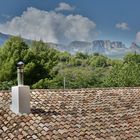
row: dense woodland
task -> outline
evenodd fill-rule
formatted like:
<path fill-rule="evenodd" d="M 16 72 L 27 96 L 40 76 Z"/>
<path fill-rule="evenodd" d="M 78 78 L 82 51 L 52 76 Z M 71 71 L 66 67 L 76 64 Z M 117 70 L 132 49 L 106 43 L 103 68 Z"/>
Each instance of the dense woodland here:
<path fill-rule="evenodd" d="M 75 54 L 77 55 L 72 55 L 66 52 L 60 52 L 50 47 L 45 43 L 41 41 L 32 41 L 32 43 L 27 43 L 19 37 L 12 37 L 0 47 L 0 90 L 6 89 L 10 89 L 11 86 L 17 84 L 17 70 L 16 65 L 18 61 L 22 61 L 25 63 L 24 72 L 24 83 L 31 86 L 31 88 L 64 88 L 64 78 L 65 80 L 65 88 L 82 88 L 103 87 L 121 87 L 140 86 L 140 55 L 135 53 L 131 54 L 127 54 L 122 60 L 117 60 L 111 59 L 97 53 L 91 55 L 79 53 Z"/>

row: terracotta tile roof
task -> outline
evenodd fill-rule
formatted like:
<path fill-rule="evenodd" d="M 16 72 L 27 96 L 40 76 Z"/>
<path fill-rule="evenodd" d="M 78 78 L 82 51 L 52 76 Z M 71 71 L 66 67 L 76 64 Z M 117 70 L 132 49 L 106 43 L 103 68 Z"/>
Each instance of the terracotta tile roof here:
<path fill-rule="evenodd" d="M 18 115 L 15 114 L 10 111 L 9 107 L 11 100 L 11 96 L 9 92 L 4 91 L 0 92 L 0 140 L 26 140 L 24 139 L 31 140 L 87 140 L 140 140 L 140 89 L 131 89 L 105 89 L 101 90 L 97 89 L 68 90 L 31 90 L 31 105 L 32 109 L 30 114 Z"/>

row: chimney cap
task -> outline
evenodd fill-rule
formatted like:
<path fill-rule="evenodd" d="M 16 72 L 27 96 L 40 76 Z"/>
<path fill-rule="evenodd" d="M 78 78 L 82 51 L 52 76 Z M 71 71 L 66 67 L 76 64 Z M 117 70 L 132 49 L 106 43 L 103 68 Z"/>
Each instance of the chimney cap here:
<path fill-rule="evenodd" d="M 24 64 L 24 62 L 20 61 L 17 63 L 17 67 L 19 68 L 23 68 Z"/>

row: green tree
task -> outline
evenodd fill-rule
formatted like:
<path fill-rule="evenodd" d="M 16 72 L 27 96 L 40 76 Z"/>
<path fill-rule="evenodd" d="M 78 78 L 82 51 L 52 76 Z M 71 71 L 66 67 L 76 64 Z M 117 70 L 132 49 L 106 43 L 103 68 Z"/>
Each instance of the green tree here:
<path fill-rule="evenodd" d="M 24 58 L 26 63 L 25 70 L 25 74 L 26 80 L 25 78 L 25 83 L 30 85 L 34 84 L 40 80 L 41 79 L 47 78 L 51 78 L 52 77 L 51 72 L 54 66 L 57 65 L 58 61 L 58 52 L 55 50 L 49 47 L 48 44 L 44 43 L 41 41 L 33 41 L 29 50 L 27 54 Z"/>
<path fill-rule="evenodd" d="M 139 86 L 140 84 L 140 73 L 139 68 L 140 70 L 140 65 L 136 63 L 132 62 L 128 62 L 130 63 L 121 64 L 121 65 L 119 64 L 115 65 L 112 69 L 109 75 L 107 76 L 105 81 L 104 82 L 105 86 L 114 87 L 124 87 L 135 86 Z"/>
<path fill-rule="evenodd" d="M 93 67 L 106 67 L 108 62 L 108 58 L 102 55 L 95 55 L 91 57 L 89 61 L 89 64 Z"/>
<path fill-rule="evenodd" d="M 7 41 L 6 41 L 4 45 L 1 47 L 0 52 L 0 81 L 8 81 L 15 80 L 16 78 L 16 63 L 19 61 L 23 60 L 24 55 L 27 53 L 28 49 L 28 45 L 19 37 L 12 37 Z"/>
<path fill-rule="evenodd" d="M 124 58 L 124 62 L 127 63 L 131 62 L 140 63 L 140 55 L 135 53 L 134 54 L 130 53 L 131 54 L 127 54 Z"/>

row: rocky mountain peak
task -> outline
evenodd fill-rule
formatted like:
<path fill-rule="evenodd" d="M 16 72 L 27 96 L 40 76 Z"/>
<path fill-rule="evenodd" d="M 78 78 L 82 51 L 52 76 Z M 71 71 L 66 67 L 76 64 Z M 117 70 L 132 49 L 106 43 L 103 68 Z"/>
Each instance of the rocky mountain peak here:
<path fill-rule="evenodd" d="M 51 43 L 47 43 L 50 47 L 54 48 L 60 51 L 64 51 L 68 52 L 72 54 L 74 54 L 78 52 L 87 53 L 89 54 L 98 53 L 109 56 L 110 57 L 123 57 L 126 53 L 135 52 L 140 53 L 140 44 L 139 46 L 136 42 L 132 42 L 132 43 L 130 47 L 131 48 L 127 48 L 123 42 L 119 41 L 102 40 L 95 40 L 91 42 L 83 41 L 73 41 L 69 44 L 67 45 Z M 5 35 L 7 34 L 0 33 L 0 45 L 2 45 L 8 38 L 9 40 L 10 35 Z M 26 39 L 25 40 L 26 42 Z"/>

